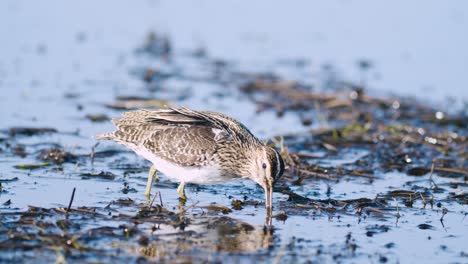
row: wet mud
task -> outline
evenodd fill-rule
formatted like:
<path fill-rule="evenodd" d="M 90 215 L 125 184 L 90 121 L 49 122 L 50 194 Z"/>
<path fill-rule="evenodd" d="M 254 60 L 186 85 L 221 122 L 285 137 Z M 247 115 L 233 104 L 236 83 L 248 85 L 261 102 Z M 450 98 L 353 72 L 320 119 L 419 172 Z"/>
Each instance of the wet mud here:
<path fill-rule="evenodd" d="M 287 68 L 288 72 L 305 73 L 307 64 L 303 61 L 271 62 L 273 70 L 266 72 L 250 72 L 230 61 L 211 57 L 205 48 L 196 48 L 192 51 L 175 51 L 169 36 L 152 31 L 132 55 L 142 61 L 131 69 L 128 77 L 139 84 L 139 88 L 121 93 L 103 93 L 95 96 L 86 95 L 86 88 L 65 92 L 55 99 L 73 106 L 74 112 L 56 113 L 61 119 L 52 126 L 0 126 L 0 262 L 19 262 L 33 257 L 40 262 L 190 262 L 237 263 L 241 262 L 294 263 L 353 262 L 388 263 L 423 261 L 463 263 L 468 261 L 467 238 L 467 151 L 468 121 L 466 109 L 446 111 L 414 99 L 371 94 L 364 83 L 352 83 L 337 78 L 328 65 L 322 73 L 325 84 L 318 85 L 305 79 L 290 77 L 274 68 Z M 251 182 L 242 180 L 222 185 L 188 185 L 188 201 L 182 204 L 177 198 L 176 185 L 161 174 L 150 199 L 146 200 L 143 193 L 150 164 L 124 148 L 110 143 L 96 143 L 91 136 L 110 128 L 109 119 L 131 109 L 158 108 L 171 104 L 186 105 L 199 109 L 206 105 L 215 110 L 236 116 L 264 140 L 281 151 L 287 170 L 275 186 L 273 219 L 265 212 L 262 189 Z M 361 68 L 372 67 L 371 63 L 360 63 Z"/>

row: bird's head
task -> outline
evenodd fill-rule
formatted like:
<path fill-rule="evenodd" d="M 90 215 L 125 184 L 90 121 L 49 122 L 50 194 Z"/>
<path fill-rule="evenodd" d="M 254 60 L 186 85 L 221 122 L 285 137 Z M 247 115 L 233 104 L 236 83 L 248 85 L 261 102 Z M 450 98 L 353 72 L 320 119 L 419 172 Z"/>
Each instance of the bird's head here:
<path fill-rule="evenodd" d="M 284 171 L 284 163 L 282 158 L 278 151 L 271 147 L 265 146 L 256 151 L 255 156 L 252 160 L 250 168 L 250 178 L 262 186 L 265 192 L 265 205 L 267 209 L 272 209 L 272 197 L 273 187 L 276 182 L 282 175 Z"/>

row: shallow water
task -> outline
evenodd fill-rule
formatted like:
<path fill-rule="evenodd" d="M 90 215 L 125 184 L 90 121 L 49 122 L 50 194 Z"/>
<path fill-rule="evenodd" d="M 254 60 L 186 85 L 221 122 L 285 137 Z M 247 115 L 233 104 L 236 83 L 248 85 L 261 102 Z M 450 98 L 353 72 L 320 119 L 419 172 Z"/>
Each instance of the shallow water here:
<path fill-rule="evenodd" d="M 108 118 L 118 117 L 122 111 L 105 107 L 119 101 L 117 96 L 133 96 L 157 99 L 156 104 L 175 103 L 198 109 L 219 111 L 239 119 L 264 141 L 276 135 L 289 135 L 284 144 L 291 149 L 314 157 L 301 160 L 328 169 L 338 168 L 350 170 L 379 150 L 369 146 L 319 147 L 309 130 L 327 127 L 340 127 L 342 123 L 324 119 L 324 106 L 314 106 L 305 111 L 287 111 L 279 118 L 278 112 L 267 108 L 259 112 L 258 100 L 269 101 L 270 95 L 249 95 L 237 89 L 256 73 L 273 73 L 288 80 L 294 80 L 328 94 L 335 94 L 337 82 L 358 80 L 359 76 L 351 66 L 358 58 L 350 56 L 372 56 L 379 64 L 371 75 L 381 72 L 391 77 L 369 80 L 369 92 L 385 98 L 391 93 L 418 95 L 425 83 L 434 84 L 436 92 L 426 96 L 438 105 L 445 105 L 440 95 L 466 97 L 466 92 L 453 78 L 465 63 L 463 49 L 457 57 L 450 53 L 439 55 L 448 67 L 442 71 L 429 62 L 426 67 L 422 56 L 434 50 L 440 42 L 429 42 L 423 51 L 419 51 L 419 42 L 406 46 L 415 57 L 407 63 L 389 58 L 380 51 L 363 53 L 372 43 L 359 47 L 360 52 L 344 50 L 333 58 L 336 49 L 324 48 L 326 43 L 348 38 L 332 24 L 311 35 L 318 38 L 295 44 L 301 32 L 289 31 L 294 21 L 272 32 L 260 33 L 280 10 L 275 10 L 260 23 L 250 9 L 246 19 L 234 27 L 223 20 L 223 27 L 239 30 L 229 37 L 227 32 L 216 38 L 209 19 L 201 19 L 192 30 L 186 23 L 207 13 L 223 17 L 234 4 L 224 6 L 212 5 L 204 11 L 189 5 L 182 10 L 171 2 L 120 3 L 66 4 L 52 2 L 37 4 L 18 1 L 2 2 L 0 31 L 9 36 L 0 52 L 0 113 L 0 212 L 0 261 L 22 260 L 33 255 L 38 262 L 66 261 L 148 261 L 277 262 L 325 262 L 364 263 L 389 262 L 462 263 L 467 261 L 466 164 L 463 152 L 448 154 L 447 158 L 455 159 L 464 174 L 447 177 L 436 171 L 432 179 L 442 190 L 434 189 L 428 173 L 421 176 L 410 176 L 403 170 L 374 170 L 372 178 L 343 173 L 336 181 L 307 176 L 299 185 L 295 183 L 297 172 L 289 172 L 275 193 L 273 231 L 264 229 L 263 189 L 247 180 L 237 180 L 223 185 L 187 186 L 188 202 L 181 207 L 177 198 L 176 185 L 163 175 L 152 191 L 160 193 L 149 207 L 143 194 L 149 163 L 111 142 L 95 142 L 93 135 L 114 129 L 109 121 L 91 122 L 86 115 L 105 114 Z M 139 52 L 148 30 L 169 31 L 174 44 L 169 60 L 153 52 Z M 75 156 L 66 162 L 31 170 L 15 169 L 16 164 L 41 164 L 40 152 L 55 146 Z M 450 18 L 439 18 L 454 31 L 434 31 L 434 38 L 447 33 L 452 38 L 466 23 L 465 14 L 452 6 L 440 11 L 445 17 L 455 13 L 457 22 L 453 26 Z M 59 132 L 33 135 L 12 135 L 10 127 L 53 127 Z M 412 166 L 427 166 L 433 152 L 421 143 L 412 148 L 421 156 L 412 156 Z M 350 5 L 337 2 L 323 6 L 348 17 L 365 4 Z M 448 125 L 442 129 L 466 137 L 466 127 Z M 321 68 L 324 60 L 344 68 L 344 74 Z M 398 190 L 412 191 L 429 201 L 406 195 L 389 195 Z M 309 62 L 310 48 L 327 54 Z M 208 56 L 193 56 L 193 51 L 201 46 L 206 46 Z M 77 188 L 69 214 L 62 212 L 67 208 L 73 188 Z M 148 69 L 157 70 L 150 83 L 143 80 Z M 114 12 L 103 15 L 100 5 L 115 6 Z M 427 18 L 438 6 L 433 3 L 423 16 Z M 409 77 L 401 72 L 416 68 L 420 70 Z M 246 11 L 244 7 L 233 9 L 231 16 Z M 240 210 L 231 204 L 235 199 L 243 202 Z M 371 199 L 366 206 L 352 199 Z M 401 38 L 393 32 L 387 38 Z M 311 119 L 311 125 L 303 125 L 305 119 Z M 295 199 L 291 192 L 306 199 Z M 409 29 L 400 34 L 407 35 L 413 31 Z M 376 165 L 385 162 L 377 157 Z M 413 152 L 409 146 L 401 151 Z M 406 93 L 408 86 L 417 88 Z M 438 88 L 448 84 L 452 89 Z M 353 9 L 340 9 L 341 4 Z M 185 15 L 187 21 L 176 18 Z M 96 154 L 92 160 L 93 146 Z"/>

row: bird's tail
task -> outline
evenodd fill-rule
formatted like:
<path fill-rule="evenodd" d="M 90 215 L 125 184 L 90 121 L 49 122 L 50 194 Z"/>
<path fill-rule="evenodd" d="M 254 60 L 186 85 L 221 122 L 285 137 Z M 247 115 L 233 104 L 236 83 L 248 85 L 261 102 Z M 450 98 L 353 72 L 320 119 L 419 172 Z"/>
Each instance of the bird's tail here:
<path fill-rule="evenodd" d="M 99 134 L 95 136 L 95 139 L 100 140 L 113 140 L 115 137 L 114 133 L 106 133 L 102 134 Z"/>

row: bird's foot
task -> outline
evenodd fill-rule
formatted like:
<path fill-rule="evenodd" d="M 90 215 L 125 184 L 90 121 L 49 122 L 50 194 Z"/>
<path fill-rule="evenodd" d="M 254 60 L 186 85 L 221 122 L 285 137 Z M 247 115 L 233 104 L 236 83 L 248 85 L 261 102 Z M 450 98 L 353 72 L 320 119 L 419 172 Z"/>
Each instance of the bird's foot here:
<path fill-rule="evenodd" d="M 150 193 L 148 192 L 149 193 L 145 192 L 146 203 L 147 202 L 149 202 L 151 197 Z"/>
<path fill-rule="evenodd" d="M 151 166 L 149 172 L 149 177 L 150 177 L 156 181 L 157 182 L 159 182 L 160 179 L 156 169 L 155 166 Z"/>
<path fill-rule="evenodd" d="M 181 182 L 177 189 L 177 191 L 179 195 L 179 201 L 183 202 L 184 204 L 187 200 L 187 198 L 185 194 L 185 182 Z"/>
<path fill-rule="evenodd" d="M 149 172 L 149 176 L 147 176 L 153 179 L 157 182 L 159 182 L 159 175 L 158 175 L 156 167 L 154 166 L 155 165 L 151 166 Z"/>
<path fill-rule="evenodd" d="M 157 178 L 157 181 L 159 181 L 159 176 L 157 175 L 157 171 L 155 167 L 153 166 L 151 166 L 149 171 L 147 185 L 146 184 L 145 195 L 147 199 L 149 199 L 153 181 L 154 178 Z"/>

